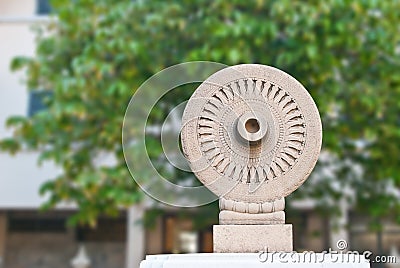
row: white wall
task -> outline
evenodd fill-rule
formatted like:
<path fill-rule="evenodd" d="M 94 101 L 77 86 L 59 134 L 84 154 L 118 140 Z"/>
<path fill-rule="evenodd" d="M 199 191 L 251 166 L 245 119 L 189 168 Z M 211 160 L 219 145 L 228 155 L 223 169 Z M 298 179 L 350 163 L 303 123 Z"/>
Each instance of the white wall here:
<path fill-rule="evenodd" d="M 33 16 L 36 10 L 36 1 L 34 0 L 0 0 L 0 16 Z"/>
<path fill-rule="evenodd" d="M 37 22 L 37 17 L 35 17 L 36 4 L 36 0 L 0 0 L 0 138 L 9 137 L 13 132 L 5 127 L 6 118 L 12 115 L 27 115 L 28 105 L 28 94 L 26 88 L 22 83 L 23 73 L 11 73 L 9 68 L 11 59 L 17 55 L 33 55 L 35 49 L 34 36 L 30 29 L 32 23 Z M 13 156 L 4 153 L 0 153 L 0 209 L 15 208 L 36 208 L 42 203 L 43 199 L 39 196 L 38 191 L 41 184 L 48 179 L 53 178 L 58 173 L 57 168 L 48 163 L 39 168 L 37 165 L 37 154 L 24 152 Z"/>

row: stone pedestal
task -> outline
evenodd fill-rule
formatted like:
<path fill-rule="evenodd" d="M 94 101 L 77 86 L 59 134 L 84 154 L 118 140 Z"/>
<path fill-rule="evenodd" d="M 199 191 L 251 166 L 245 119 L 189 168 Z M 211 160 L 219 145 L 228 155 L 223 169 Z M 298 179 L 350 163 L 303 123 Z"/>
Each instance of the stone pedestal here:
<path fill-rule="evenodd" d="M 293 251 L 292 224 L 277 224 L 275 225 L 213 225 L 213 236 L 214 252 L 219 253 L 233 253 L 237 252 L 250 253 L 254 253 L 262 251 L 266 251 L 270 252 L 274 251 L 285 252 L 289 252 Z"/>
<path fill-rule="evenodd" d="M 370 268 L 369 262 L 361 255 L 340 254 L 306 253 L 297 253 L 295 252 L 283 254 L 279 253 L 212 253 L 187 254 L 153 255 L 146 256 L 146 260 L 142 261 L 140 268 L 205 268 L 241 268 L 245 267 L 252 268 L 266 268 L 264 267 L 275 268 L 293 267 L 302 268 L 323 268 L 327 267 L 332 268 Z"/>
<path fill-rule="evenodd" d="M 369 263 L 361 256 L 341 254 L 311 253 L 299 253 L 293 252 L 292 224 L 285 224 L 284 198 L 297 189 L 309 176 L 317 161 L 322 142 L 322 126 L 317 107 L 306 89 L 295 79 L 288 74 L 273 67 L 254 64 L 243 64 L 222 69 L 211 76 L 198 87 L 188 102 L 183 115 L 181 136 L 183 153 L 194 173 L 207 188 L 220 198 L 220 225 L 214 225 L 213 241 L 215 253 L 210 254 L 162 255 L 148 256 L 141 264 L 140 268 L 177 268 L 272 267 L 369 267 Z"/>

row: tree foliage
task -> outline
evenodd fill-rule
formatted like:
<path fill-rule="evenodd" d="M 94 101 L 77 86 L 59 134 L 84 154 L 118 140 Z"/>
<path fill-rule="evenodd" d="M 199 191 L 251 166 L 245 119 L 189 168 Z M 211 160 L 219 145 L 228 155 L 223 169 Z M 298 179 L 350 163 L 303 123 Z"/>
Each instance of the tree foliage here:
<path fill-rule="evenodd" d="M 399 200 L 378 185 L 387 182 L 396 188 L 400 183 L 399 143 L 400 139 L 400 34 L 400 3 L 396 1 L 351 1 L 337 0 L 315 1 L 221 1 L 158 1 L 54 0 L 52 6 L 56 20 L 37 30 L 37 49 L 34 57 L 16 57 L 12 63 L 13 70 L 24 68 L 27 73 L 26 85 L 30 89 L 53 90 L 53 97 L 47 100 L 48 109 L 29 117 L 11 117 L 7 124 L 15 130 L 13 138 L 1 141 L 1 148 L 13 152 L 27 148 L 41 151 L 40 161 L 51 160 L 64 169 L 62 174 L 42 186 L 41 192 L 51 194 L 46 207 L 51 207 L 62 201 L 75 201 L 81 210 L 72 220 L 93 223 L 100 213 L 114 214 L 121 207 L 127 206 L 142 199 L 140 191 L 130 178 L 122 153 L 121 128 L 125 109 L 132 94 L 148 77 L 168 66 L 186 61 L 199 60 L 216 61 L 230 65 L 242 63 L 259 63 L 275 66 L 291 74 L 303 83 L 315 100 L 322 116 L 324 133 L 323 149 L 340 160 L 347 159 L 361 166 L 364 172 L 360 181 L 340 173 L 336 174 L 340 187 L 334 188 L 327 179 L 314 186 L 308 193 L 317 199 L 329 195 L 335 200 L 339 198 L 344 187 L 354 188 L 355 205 L 376 217 L 395 209 L 395 215 L 400 216 Z M 105 154 L 113 154 L 115 165 L 98 165 L 96 159 Z M 171 105 L 188 96 L 164 100 Z M 154 154 L 161 153 L 156 145 L 148 149 Z M 167 112 L 159 108 L 159 117 Z"/>

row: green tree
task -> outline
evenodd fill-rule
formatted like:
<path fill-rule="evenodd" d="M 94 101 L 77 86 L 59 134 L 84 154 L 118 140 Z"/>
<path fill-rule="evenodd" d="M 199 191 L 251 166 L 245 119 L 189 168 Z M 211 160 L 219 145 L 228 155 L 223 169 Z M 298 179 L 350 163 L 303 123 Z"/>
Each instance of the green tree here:
<path fill-rule="evenodd" d="M 316 198 L 330 196 L 334 200 L 340 198 L 342 187 L 348 186 L 355 190 L 355 206 L 376 217 L 390 213 L 400 218 L 399 199 L 384 189 L 386 182 L 397 188 L 400 184 L 399 144 L 400 140 L 399 116 L 400 112 L 400 38 L 398 26 L 400 22 L 400 3 L 396 1 L 349 1 L 337 0 L 315 1 L 221 1 L 158 1 L 54 0 L 52 6 L 56 20 L 37 30 L 37 49 L 34 57 L 16 57 L 12 63 L 13 70 L 24 68 L 27 72 L 26 86 L 31 89 L 53 90 L 53 96 L 47 100 L 48 109 L 31 117 L 11 117 L 6 124 L 14 129 L 14 137 L 1 141 L 1 148 L 13 153 L 26 148 L 41 151 L 40 161 L 51 160 L 63 168 L 62 174 L 42 186 L 41 192 L 51 194 L 45 207 L 51 207 L 62 201 L 75 201 L 80 209 L 72 221 L 94 223 L 100 213 L 115 214 L 118 208 L 140 201 L 142 195 L 136 184 L 131 180 L 123 158 L 121 142 L 121 127 L 126 106 L 135 89 L 150 76 L 170 65 L 193 60 L 211 60 L 231 65 L 241 63 L 259 63 L 275 66 L 291 74 L 304 84 L 316 101 L 323 119 L 324 137 L 323 149 L 340 159 L 347 159 L 362 166 L 364 171 L 362 181 L 344 175 L 347 169 L 341 169 L 337 176 L 340 187 L 334 187 L 326 180 L 303 191 Z M 95 159 L 103 153 L 112 154 L 117 162 L 112 166 L 97 166 Z M 167 98 L 163 101 L 172 105 L 188 97 L 180 94 L 179 98 Z M 159 145 L 149 147 L 150 154 L 160 154 Z M 155 114 L 161 118 L 166 115 L 165 109 L 157 108 Z"/>

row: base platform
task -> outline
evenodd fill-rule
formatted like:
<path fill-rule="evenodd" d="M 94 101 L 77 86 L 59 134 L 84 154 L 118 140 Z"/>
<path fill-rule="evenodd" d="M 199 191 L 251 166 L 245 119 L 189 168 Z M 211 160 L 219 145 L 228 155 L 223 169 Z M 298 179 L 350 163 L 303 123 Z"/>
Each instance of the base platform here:
<path fill-rule="evenodd" d="M 242 267 L 251 268 L 281 268 L 285 267 L 308 268 L 337 268 L 341 267 L 348 268 L 370 268 L 369 261 L 365 259 L 363 255 L 358 255 L 342 253 L 298 253 L 294 252 L 288 253 L 274 252 L 276 253 L 210 253 L 186 254 L 147 255 L 145 260 L 141 262 L 140 268 L 205 268 L 244 268 Z"/>

